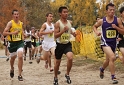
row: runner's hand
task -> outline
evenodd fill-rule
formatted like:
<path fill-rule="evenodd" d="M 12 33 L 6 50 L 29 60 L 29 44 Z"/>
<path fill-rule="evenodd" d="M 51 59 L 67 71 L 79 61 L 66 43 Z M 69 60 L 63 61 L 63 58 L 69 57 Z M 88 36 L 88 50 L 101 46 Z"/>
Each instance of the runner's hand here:
<path fill-rule="evenodd" d="M 68 30 L 69 29 L 68 26 L 65 26 L 63 30 L 64 30 L 64 32 Z"/>
<path fill-rule="evenodd" d="M 76 32 L 73 32 L 72 34 L 75 38 L 76 36 Z"/>
<path fill-rule="evenodd" d="M 53 34 L 55 32 L 53 30 L 49 32 L 49 34 Z"/>
<path fill-rule="evenodd" d="M 99 35 L 100 37 L 101 33 L 97 31 L 98 32 L 95 32 L 98 37 Z"/>
<path fill-rule="evenodd" d="M 115 29 L 118 27 L 114 24 L 112 24 L 112 28 L 116 28 Z"/>
<path fill-rule="evenodd" d="M 16 31 L 12 33 L 12 34 L 16 35 L 20 32 L 17 30 Z"/>
<path fill-rule="evenodd" d="M 123 40 L 121 38 L 117 38 L 117 41 Z"/>

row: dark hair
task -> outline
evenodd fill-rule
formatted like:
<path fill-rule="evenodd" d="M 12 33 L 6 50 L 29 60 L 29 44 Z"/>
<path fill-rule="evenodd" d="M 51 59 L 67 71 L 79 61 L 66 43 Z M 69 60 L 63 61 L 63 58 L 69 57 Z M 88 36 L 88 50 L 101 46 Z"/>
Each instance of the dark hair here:
<path fill-rule="evenodd" d="M 18 12 L 19 11 L 15 9 L 13 11 L 12 9 L 12 14 L 13 16 L 14 12 Z"/>
<path fill-rule="evenodd" d="M 111 3 L 110 3 L 106 5 L 106 9 L 107 11 L 109 6 L 114 7 L 115 5 Z"/>
<path fill-rule="evenodd" d="M 124 10 L 124 6 L 120 8 L 119 11 L 121 14 Z"/>
<path fill-rule="evenodd" d="M 67 7 L 63 6 L 61 6 L 58 11 L 60 13 L 62 13 L 62 10 L 65 9 L 69 9 Z"/>
<path fill-rule="evenodd" d="M 46 17 L 48 17 L 50 13 L 51 14 L 53 13 L 50 12 L 46 14 Z"/>

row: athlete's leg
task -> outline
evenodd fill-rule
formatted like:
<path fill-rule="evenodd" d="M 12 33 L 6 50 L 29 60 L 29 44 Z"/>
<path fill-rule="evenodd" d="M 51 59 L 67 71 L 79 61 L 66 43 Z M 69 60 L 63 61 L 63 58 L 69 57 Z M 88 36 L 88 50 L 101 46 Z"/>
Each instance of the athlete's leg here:
<path fill-rule="evenodd" d="M 60 63 L 61 63 L 61 59 L 56 59 L 56 63 L 55 61 L 56 64 L 54 66 L 54 76 L 56 79 L 58 74 Z"/>
<path fill-rule="evenodd" d="M 106 56 L 109 60 L 109 67 L 111 74 L 111 75 L 115 75 L 115 67 L 114 63 L 115 59 L 115 55 L 111 48 L 109 47 L 103 47 L 103 50 L 106 55 Z M 108 61 L 107 60 L 107 62 L 108 62 Z M 106 65 L 107 65 L 107 64 L 106 63 Z"/>
<path fill-rule="evenodd" d="M 73 53 L 72 52 L 68 52 L 66 53 L 67 59 L 67 71 L 66 75 L 69 75 L 70 71 L 72 67 L 73 55 Z"/>
<path fill-rule="evenodd" d="M 10 53 L 10 58 L 11 56 L 10 62 L 11 70 L 14 70 L 14 62 L 17 56 L 16 52 L 12 53 Z"/>
<path fill-rule="evenodd" d="M 54 66 L 56 63 L 55 52 L 55 47 L 52 47 L 50 50 L 52 55 L 54 59 Z"/>
<path fill-rule="evenodd" d="M 34 57 L 35 49 L 36 49 L 32 44 L 32 60 Z"/>
<path fill-rule="evenodd" d="M 49 51 L 47 51 L 43 50 L 43 58 L 45 61 L 45 68 L 48 68 L 49 58 L 50 54 Z"/>
<path fill-rule="evenodd" d="M 14 62 L 17 56 L 17 53 L 15 52 L 11 53 L 10 54 L 10 58 L 11 56 L 10 61 L 10 67 L 11 65 L 10 73 L 10 77 L 13 78 L 14 76 Z"/>
<path fill-rule="evenodd" d="M 39 47 L 37 45 L 35 51 L 34 55 L 35 53 L 35 57 L 36 59 L 37 55 Z"/>
<path fill-rule="evenodd" d="M 109 64 L 109 58 L 106 54 L 106 58 L 104 62 L 103 63 L 102 69 L 103 67 L 104 71 Z"/>
<path fill-rule="evenodd" d="M 41 56 L 42 49 L 42 45 L 40 45 L 39 49 L 39 53 Z"/>
<path fill-rule="evenodd" d="M 19 48 L 17 51 L 18 61 L 18 67 L 19 71 L 18 75 L 21 76 L 23 64 L 23 48 Z"/>
<path fill-rule="evenodd" d="M 32 48 L 29 48 L 29 58 L 31 58 L 32 52 Z"/>
<path fill-rule="evenodd" d="M 25 45 L 24 48 L 24 56 L 25 54 L 24 59 L 25 61 L 26 59 L 27 49 L 27 45 Z M 25 43 L 26 43 L 26 42 L 25 41 Z"/>

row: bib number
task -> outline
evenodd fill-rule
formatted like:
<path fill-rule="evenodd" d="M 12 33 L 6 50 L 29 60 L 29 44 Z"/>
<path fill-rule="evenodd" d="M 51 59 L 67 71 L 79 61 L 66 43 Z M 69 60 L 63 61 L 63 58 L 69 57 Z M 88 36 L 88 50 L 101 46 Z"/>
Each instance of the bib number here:
<path fill-rule="evenodd" d="M 50 36 L 48 37 L 53 37 L 53 33 L 48 35 Z"/>
<path fill-rule="evenodd" d="M 21 34 L 16 34 L 18 35 L 12 35 L 12 39 L 13 41 L 17 41 L 21 40 Z"/>
<path fill-rule="evenodd" d="M 65 33 L 61 35 L 60 40 L 62 42 L 64 42 L 69 41 L 70 35 L 67 33 Z"/>
<path fill-rule="evenodd" d="M 106 33 L 107 38 L 116 38 L 116 30 L 107 30 Z"/>

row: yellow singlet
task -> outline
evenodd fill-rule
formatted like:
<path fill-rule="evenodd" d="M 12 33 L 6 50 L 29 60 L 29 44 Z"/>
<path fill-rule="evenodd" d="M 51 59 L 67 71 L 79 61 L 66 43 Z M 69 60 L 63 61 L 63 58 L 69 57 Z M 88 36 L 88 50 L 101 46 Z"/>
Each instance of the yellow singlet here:
<path fill-rule="evenodd" d="M 9 31 L 12 32 L 16 31 L 17 30 L 20 32 L 16 35 L 8 35 L 7 37 L 8 41 L 18 41 L 22 40 L 22 22 L 20 20 L 18 25 L 16 22 L 15 24 L 14 20 L 11 20 L 12 24 L 12 26 Z"/>

